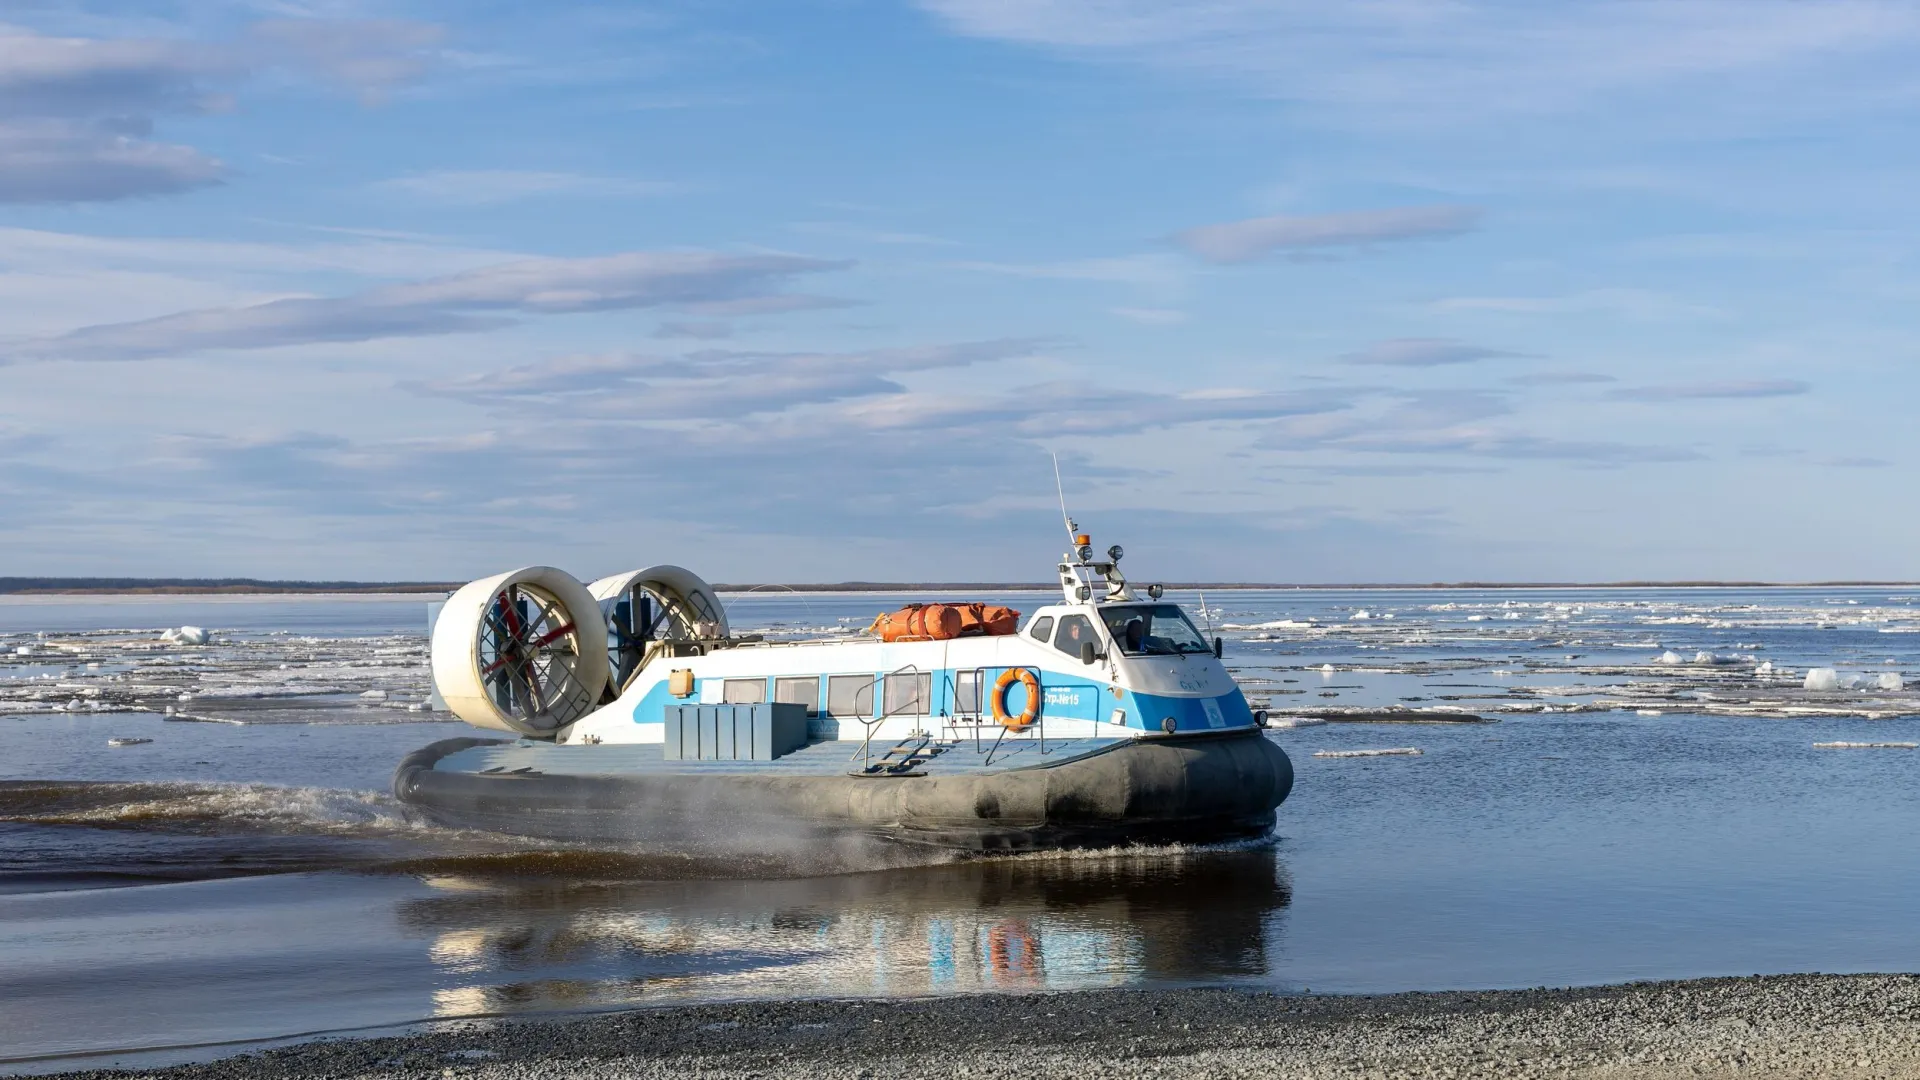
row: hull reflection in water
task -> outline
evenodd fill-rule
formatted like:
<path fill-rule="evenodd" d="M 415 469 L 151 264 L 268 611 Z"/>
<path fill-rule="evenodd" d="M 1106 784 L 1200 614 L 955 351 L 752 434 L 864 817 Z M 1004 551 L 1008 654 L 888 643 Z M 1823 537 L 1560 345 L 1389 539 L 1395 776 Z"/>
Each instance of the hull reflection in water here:
<path fill-rule="evenodd" d="M 434 997 L 437 1015 L 600 1008 L 722 998 L 884 995 L 1079 988 L 1187 981 L 1271 980 L 1281 914 L 1290 900 L 1284 870 L 1271 850 L 1157 850 L 1142 853 L 1018 858 L 789 881 L 561 884 L 553 878 L 456 874 L 427 877 L 436 894 L 398 907 L 403 933 L 429 936 L 428 954 L 447 978 Z"/>

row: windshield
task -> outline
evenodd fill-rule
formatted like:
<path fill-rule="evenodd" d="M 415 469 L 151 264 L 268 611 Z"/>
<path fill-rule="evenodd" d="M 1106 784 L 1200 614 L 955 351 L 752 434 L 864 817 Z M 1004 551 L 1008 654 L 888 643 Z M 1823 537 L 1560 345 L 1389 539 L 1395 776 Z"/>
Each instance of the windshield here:
<path fill-rule="evenodd" d="M 1114 640 L 1125 655 L 1174 654 L 1212 652 L 1211 648 L 1177 605 L 1171 604 L 1102 607 L 1101 614 Z"/>

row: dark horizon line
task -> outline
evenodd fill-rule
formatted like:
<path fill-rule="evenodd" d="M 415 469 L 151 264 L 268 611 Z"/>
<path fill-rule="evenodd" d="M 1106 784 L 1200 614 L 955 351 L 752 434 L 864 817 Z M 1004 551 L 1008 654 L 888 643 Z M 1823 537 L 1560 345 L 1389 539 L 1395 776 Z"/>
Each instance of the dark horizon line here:
<path fill-rule="evenodd" d="M 457 589 L 465 582 L 314 580 L 231 578 L 41 577 L 0 577 L 0 595 L 92 595 L 113 594 L 246 595 L 344 593 L 443 593 Z M 1920 586 L 1917 581 L 1834 580 L 1794 582 L 1703 580 L 1626 580 L 1602 582 L 1505 582 L 1497 581 L 1284 583 L 1236 582 L 1162 582 L 1165 588 L 1184 591 L 1325 590 L 1566 589 L 1595 588 L 1811 588 Z M 929 591 L 1004 592 L 1051 591 L 1059 587 L 1049 582 L 886 582 L 847 581 L 831 583 L 714 583 L 715 591 L 734 593 L 773 590 L 807 593 L 838 592 L 925 592 Z"/>

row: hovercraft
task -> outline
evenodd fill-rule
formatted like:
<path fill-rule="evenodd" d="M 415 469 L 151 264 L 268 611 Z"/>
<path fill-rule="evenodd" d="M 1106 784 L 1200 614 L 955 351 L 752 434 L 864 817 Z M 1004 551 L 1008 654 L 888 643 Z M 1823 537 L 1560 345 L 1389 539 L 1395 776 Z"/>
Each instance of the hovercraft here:
<path fill-rule="evenodd" d="M 609 841 L 657 849 L 789 853 L 796 843 L 856 837 L 977 852 L 1264 836 L 1293 783 L 1292 766 L 1222 664 L 1220 639 L 1208 642 L 1158 584 L 1136 593 L 1119 569 L 1119 546 L 1096 559 L 1089 536 L 1077 533 L 1057 569 L 1062 599 L 1029 614 L 980 604 L 918 604 L 881 616 L 860 638 L 779 642 L 731 633 L 721 600 L 708 584 L 680 566 L 657 566 L 584 584 L 552 567 L 530 567 L 469 583 L 449 598 L 431 632 L 434 687 L 451 711 L 469 723 L 511 737 L 446 739 L 408 755 L 395 773 L 394 793 L 407 807 L 437 824 L 555 839 Z"/>

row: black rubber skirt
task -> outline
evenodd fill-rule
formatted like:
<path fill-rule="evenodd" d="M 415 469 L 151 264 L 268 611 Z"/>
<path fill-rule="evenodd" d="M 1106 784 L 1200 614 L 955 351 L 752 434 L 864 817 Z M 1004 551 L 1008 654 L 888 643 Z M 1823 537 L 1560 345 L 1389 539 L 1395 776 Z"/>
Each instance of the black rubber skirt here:
<path fill-rule="evenodd" d="M 395 773 L 394 793 L 405 806 L 435 824 L 549 839 L 616 842 L 666 850 L 783 851 L 798 843 L 857 836 L 972 851 L 1000 851 L 1168 842 L 1212 842 L 1265 835 L 1293 784 L 1293 768 L 1285 753 L 1258 730 L 1139 739 L 1053 765 L 993 773 L 884 777 L 704 771 L 695 763 L 680 771 L 595 775 L 530 772 L 489 774 L 435 770 L 435 762 L 457 751 L 501 740 L 463 738 L 440 741 L 406 756 Z"/>

